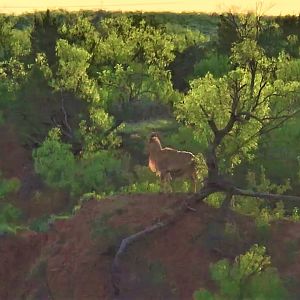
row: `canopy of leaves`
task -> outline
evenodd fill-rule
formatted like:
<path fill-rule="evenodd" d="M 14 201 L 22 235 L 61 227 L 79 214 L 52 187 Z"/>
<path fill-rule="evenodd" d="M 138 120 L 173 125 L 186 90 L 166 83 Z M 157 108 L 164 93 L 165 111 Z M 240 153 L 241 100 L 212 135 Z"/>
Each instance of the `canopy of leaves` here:
<path fill-rule="evenodd" d="M 280 73 L 280 67 L 284 59 L 281 55 L 278 59 L 271 59 L 266 57 L 263 51 L 254 40 L 244 39 L 241 43 L 237 43 L 232 49 L 231 62 L 237 67 L 220 78 L 215 78 L 209 73 L 203 78 L 196 79 L 191 82 L 191 89 L 181 102 L 176 105 L 178 119 L 194 127 L 194 137 L 208 145 L 216 142 L 215 138 L 218 136 L 217 151 L 220 161 L 226 169 L 234 166 L 240 163 L 243 158 L 250 159 L 252 151 L 257 148 L 260 135 L 275 128 L 298 111 L 300 84 L 295 80 L 285 80 L 276 75 L 276 71 Z"/>
<path fill-rule="evenodd" d="M 278 23 L 279 19 L 274 20 L 274 18 L 266 17 L 261 14 L 257 10 L 256 14 L 251 13 L 247 14 L 229 13 L 220 16 L 220 21 L 218 25 L 218 49 L 220 53 L 229 54 L 233 45 L 242 41 L 246 38 L 250 38 L 258 42 L 258 43 L 265 51 L 268 57 L 276 57 L 284 49 L 293 55 L 298 56 L 297 48 L 299 44 L 294 38 L 292 42 L 289 42 L 289 35 L 284 33 L 281 26 Z M 295 28 L 297 26 L 295 22 L 294 24 Z"/>
<path fill-rule="evenodd" d="M 91 65 L 88 71 L 93 78 L 97 78 L 101 92 L 101 99 L 109 106 L 113 103 L 119 102 L 122 103 L 143 99 L 167 101 L 176 97 L 172 87 L 170 74 L 166 67 L 174 60 L 176 49 L 188 47 L 187 39 L 183 45 L 179 40 L 179 35 L 172 32 L 151 26 L 142 19 L 138 22 L 133 22 L 133 19 L 122 15 L 104 19 L 95 27 L 85 18 L 74 20 L 69 24 L 65 25 L 61 30 L 66 39 L 79 45 L 91 53 Z M 190 43 L 194 43 L 197 38 L 195 33 L 195 40 L 190 39 Z"/>
<path fill-rule="evenodd" d="M 30 39 L 31 27 L 29 27 L 24 30 L 19 29 L 15 28 L 15 21 L 8 17 L 1 15 L 0 18 L 0 60 L 8 60 L 12 58 L 22 57 L 29 54 L 31 49 L 31 43 Z"/>

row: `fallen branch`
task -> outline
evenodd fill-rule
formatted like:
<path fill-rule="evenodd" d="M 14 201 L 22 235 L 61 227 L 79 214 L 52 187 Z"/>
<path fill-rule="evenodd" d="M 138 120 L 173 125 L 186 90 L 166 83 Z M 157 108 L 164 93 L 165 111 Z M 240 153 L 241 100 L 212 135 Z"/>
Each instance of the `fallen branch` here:
<path fill-rule="evenodd" d="M 298 196 L 287 195 L 275 194 L 259 192 L 253 192 L 255 191 L 240 189 L 235 187 L 232 189 L 233 195 L 238 195 L 252 197 L 261 198 L 269 200 L 278 201 L 282 200 L 291 201 L 298 201 L 300 204 L 300 197 Z"/>
<path fill-rule="evenodd" d="M 125 251 L 129 245 L 136 241 L 140 238 L 156 230 L 167 226 L 173 223 L 184 213 L 191 210 L 189 205 L 198 203 L 209 195 L 217 191 L 215 188 L 203 187 L 200 192 L 195 194 L 189 198 L 185 200 L 180 204 L 176 203 L 174 207 L 174 216 L 168 217 L 163 221 L 161 221 L 151 226 L 147 227 L 143 230 L 136 233 L 122 240 L 119 248 L 113 260 L 111 276 L 112 284 L 114 291 L 114 293 L 117 297 L 120 293 L 120 275 L 121 271 L 120 264 L 120 260 L 121 256 Z M 192 211 L 196 211 L 193 208 Z"/>
<path fill-rule="evenodd" d="M 137 240 L 141 237 L 146 235 L 158 229 L 163 227 L 167 224 L 160 222 L 148 227 L 147 228 L 128 237 L 124 239 L 123 239 L 117 252 L 114 258 L 112 266 L 112 284 L 114 289 L 114 293 L 115 295 L 119 295 L 120 291 L 119 287 L 120 281 L 120 272 L 121 274 L 120 265 L 120 256 L 124 253 L 126 249 L 129 245 Z"/>
<path fill-rule="evenodd" d="M 127 250 L 128 246 L 142 237 L 153 232 L 158 229 L 165 227 L 175 222 L 183 214 L 187 211 L 197 211 L 189 205 L 195 205 L 210 195 L 216 192 L 222 192 L 227 193 L 223 206 L 220 212 L 221 215 L 223 211 L 227 211 L 230 200 L 233 195 L 237 195 L 261 198 L 276 201 L 282 200 L 295 201 L 300 201 L 300 197 L 294 196 L 275 194 L 256 192 L 249 190 L 244 190 L 236 187 L 228 183 L 227 181 L 218 180 L 212 184 L 204 186 L 199 192 L 186 199 L 179 205 L 177 201 L 173 206 L 174 212 L 173 216 L 167 218 L 132 235 L 122 240 L 119 248 L 114 258 L 112 266 L 112 282 L 114 293 L 116 296 L 120 294 L 120 273 L 121 275 L 120 261 L 122 254 Z"/>

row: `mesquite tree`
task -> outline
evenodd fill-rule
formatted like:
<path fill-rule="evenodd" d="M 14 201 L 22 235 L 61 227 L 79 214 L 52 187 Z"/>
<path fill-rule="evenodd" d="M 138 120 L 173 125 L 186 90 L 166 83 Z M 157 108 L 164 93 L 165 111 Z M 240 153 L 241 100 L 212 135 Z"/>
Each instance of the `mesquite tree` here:
<path fill-rule="evenodd" d="M 209 73 L 203 78 L 196 79 L 191 82 L 191 89 L 181 102 L 176 105 L 177 118 L 192 127 L 196 138 L 206 144 L 206 150 L 204 154 L 208 173 L 202 192 L 206 191 L 202 196 L 218 191 L 224 191 L 227 195 L 227 205 L 232 195 L 244 195 L 274 199 L 284 199 L 284 196 L 273 195 L 242 190 L 236 187 L 230 177 L 234 171 L 234 167 L 238 165 L 243 160 L 250 159 L 258 145 L 259 139 L 262 135 L 279 127 L 287 120 L 295 116 L 300 110 L 300 82 L 287 77 L 283 71 L 288 63 L 288 58 L 283 53 L 277 58 L 268 58 L 253 36 L 249 35 L 232 47 L 230 60 L 233 67 L 232 71 L 220 78 L 215 78 Z"/>

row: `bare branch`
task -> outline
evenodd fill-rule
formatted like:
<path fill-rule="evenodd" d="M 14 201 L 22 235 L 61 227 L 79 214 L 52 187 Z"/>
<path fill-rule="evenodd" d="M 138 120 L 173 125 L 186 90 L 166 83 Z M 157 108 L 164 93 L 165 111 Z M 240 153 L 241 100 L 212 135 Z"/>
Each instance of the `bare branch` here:
<path fill-rule="evenodd" d="M 231 95 L 232 100 L 231 109 L 231 114 L 229 119 L 226 125 L 220 132 L 222 138 L 231 131 L 234 125 L 237 120 L 236 117 L 236 113 L 238 106 L 240 98 L 240 94 L 241 90 L 247 86 L 247 84 L 244 84 L 240 86 L 239 87 L 238 82 L 236 79 L 234 82 L 234 95 Z"/>
<path fill-rule="evenodd" d="M 156 230 L 163 227 L 167 224 L 161 223 L 163 222 L 159 222 L 149 227 L 132 235 L 124 239 L 123 239 L 117 252 L 114 258 L 112 266 L 112 283 L 114 290 L 115 295 L 119 295 L 120 291 L 119 287 L 120 281 L 120 258 L 123 253 L 124 253 L 128 246 L 143 236 L 144 236 Z"/>
<path fill-rule="evenodd" d="M 299 201 L 300 204 L 300 197 L 296 196 L 286 195 L 275 194 L 259 192 L 255 192 L 250 190 L 238 189 L 240 188 L 233 187 L 232 191 L 233 195 L 237 195 L 244 196 L 259 198 L 276 201 L 284 200 L 289 201 Z"/>
<path fill-rule="evenodd" d="M 284 123 L 288 120 L 292 118 L 297 114 L 300 112 L 300 109 L 299 109 L 288 115 L 278 116 L 273 119 L 270 117 L 269 116 L 269 120 L 280 120 L 279 122 L 268 128 L 266 126 L 261 129 L 259 133 L 260 135 L 268 133 L 276 129 L 277 129 Z M 266 117 L 265 119 L 267 119 Z"/>
<path fill-rule="evenodd" d="M 263 119 L 262 119 L 247 111 L 243 111 L 241 112 L 236 115 L 237 121 L 243 122 L 247 120 L 250 120 L 251 118 L 256 120 L 262 124 L 263 126 Z M 246 118 L 244 119 L 239 118 L 241 117 L 243 116 Z"/>
<path fill-rule="evenodd" d="M 263 84 L 263 76 L 262 76 L 260 84 L 260 87 L 258 92 L 256 96 L 256 100 L 254 105 L 251 110 L 253 112 L 259 105 L 259 101 L 261 97 L 261 94 L 263 90 L 267 83 L 267 82 L 266 80 Z"/>
<path fill-rule="evenodd" d="M 202 104 L 200 104 L 200 107 L 203 113 L 207 119 L 207 121 L 214 134 L 217 135 L 219 131 L 213 119 L 212 120 L 208 113 L 204 108 Z"/>
<path fill-rule="evenodd" d="M 54 116 L 53 117 L 52 115 L 51 120 L 55 127 L 56 127 L 60 128 L 61 132 L 66 136 L 71 139 L 72 139 L 72 135 L 70 133 L 63 129 L 61 124 L 57 122 Z"/>
<path fill-rule="evenodd" d="M 121 272 L 120 261 L 122 254 L 125 252 L 129 245 L 135 242 L 140 238 L 157 230 L 167 226 L 171 224 L 181 216 L 185 211 L 190 210 L 188 205 L 198 203 L 211 194 L 218 190 L 215 188 L 204 186 L 199 193 L 195 194 L 184 201 L 181 204 L 175 203 L 173 208 L 174 210 L 174 215 L 165 219 L 164 221 L 161 221 L 153 225 L 147 227 L 143 230 L 136 233 L 122 240 L 119 248 L 114 258 L 112 266 L 111 278 L 114 291 L 115 295 L 119 295 L 120 291 L 120 279 L 121 281 L 120 274 Z"/>

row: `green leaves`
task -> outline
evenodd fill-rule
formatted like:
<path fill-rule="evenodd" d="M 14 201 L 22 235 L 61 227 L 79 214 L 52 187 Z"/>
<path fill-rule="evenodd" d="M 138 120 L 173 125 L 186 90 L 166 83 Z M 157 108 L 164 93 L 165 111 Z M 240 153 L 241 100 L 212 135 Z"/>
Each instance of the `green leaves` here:
<path fill-rule="evenodd" d="M 204 77 L 209 71 L 215 77 L 221 77 L 228 72 L 230 68 L 229 59 L 227 56 L 223 55 L 214 54 L 210 54 L 208 57 L 203 59 L 198 63 L 194 66 L 194 77 Z"/>
<path fill-rule="evenodd" d="M 56 50 L 59 65 L 55 80 L 53 85 L 56 90 L 68 90 L 72 91 L 77 92 L 85 99 L 95 101 L 99 101 L 99 96 L 97 90 L 96 83 L 88 77 L 87 70 L 90 64 L 89 60 L 91 56 L 85 49 L 69 44 L 66 40 L 61 39 L 57 41 Z"/>
<path fill-rule="evenodd" d="M 105 59 L 113 65 L 120 64 L 128 64 L 129 61 L 140 63 L 144 63 L 147 65 L 154 65 L 161 69 L 166 67 L 174 58 L 174 44 L 172 40 L 173 36 L 159 29 L 149 26 L 142 20 L 138 25 L 133 25 L 132 19 L 124 16 L 116 17 L 104 19 L 100 24 L 100 32 L 102 31 L 102 37 L 101 42 L 97 45 L 98 61 L 104 63 Z"/>
<path fill-rule="evenodd" d="M 122 164 L 121 160 L 116 158 L 114 154 L 108 151 L 98 151 L 98 152 L 91 154 L 86 155 L 79 161 L 77 166 L 72 188 L 73 193 L 77 195 L 81 195 L 88 192 L 104 193 L 104 192 L 108 193 L 114 190 L 121 185 L 124 180 L 124 173 L 122 170 Z"/>
<path fill-rule="evenodd" d="M 20 182 L 17 178 L 9 179 L 2 178 L 1 171 L 0 173 L 0 201 L 7 195 L 10 193 L 18 191 L 18 190 L 20 187 Z"/>
<path fill-rule="evenodd" d="M 41 175 L 50 186 L 58 188 L 65 188 L 67 189 L 71 187 L 75 171 L 75 158 L 71 150 L 71 145 L 62 143 L 60 139 L 60 132 L 58 128 L 53 128 L 49 133 L 49 135 L 43 143 L 42 146 L 35 150 L 33 152 L 34 165 L 36 173 Z"/>
<path fill-rule="evenodd" d="M 246 87 L 248 79 L 242 70 L 238 69 L 229 73 L 229 74 L 217 79 L 210 74 L 208 74 L 203 78 L 196 79 L 191 82 L 191 89 L 182 101 L 177 105 L 176 110 L 178 119 L 192 125 L 195 130 L 194 133 L 195 138 L 207 145 L 213 141 L 214 133 L 209 122 L 213 121 L 217 130 L 224 130 L 232 117 L 234 91 L 239 90 L 238 99 L 234 108 L 237 114 L 241 112 L 247 106 L 252 107 Z M 225 168 L 230 168 L 240 163 L 241 157 L 250 155 L 251 150 L 257 146 L 257 138 L 255 136 L 262 126 L 256 119 L 252 119 L 247 122 L 236 122 L 230 131 L 223 139 L 218 152 L 222 161 L 226 156 L 226 160 L 230 159 L 230 162 L 223 166 Z M 256 113 L 259 115 L 264 111 L 264 107 Z"/>
<path fill-rule="evenodd" d="M 107 192 L 113 190 L 122 183 L 123 178 L 123 174 L 121 166 L 121 161 L 115 157 L 113 153 L 106 151 L 93 151 L 95 152 L 86 151 L 82 158 L 76 159 L 71 150 L 71 145 L 62 142 L 60 136 L 60 130 L 57 128 L 51 129 L 48 136 L 41 146 L 33 152 L 35 171 L 43 177 L 47 184 L 55 188 L 59 188 L 68 190 L 74 195 L 80 195 L 89 192 Z"/>
<path fill-rule="evenodd" d="M 16 224 L 18 220 L 19 220 L 21 215 L 21 211 L 10 203 L 2 203 L 5 201 L 5 197 L 11 193 L 16 192 L 17 192 L 20 187 L 20 182 L 17 178 L 7 179 L 3 178 L 1 172 L 0 173 L 0 234 L 3 233 L 16 233 L 18 227 Z"/>
<path fill-rule="evenodd" d="M 262 48 L 258 46 L 257 41 L 249 38 L 246 38 L 246 39 L 239 43 L 234 44 L 234 45 L 231 50 L 232 53 L 231 60 L 233 64 L 237 64 L 241 67 L 248 67 L 248 66 L 252 67 L 264 57 L 264 53 Z"/>
<path fill-rule="evenodd" d="M 17 229 L 20 227 L 16 225 L 16 224 L 18 220 L 19 220 L 22 212 L 11 204 L 3 204 L 5 205 L 0 205 L 0 233 L 16 233 Z"/>
<path fill-rule="evenodd" d="M 15 26 L 14 22 L 8 17 L 0 16 L 0 60 L 8 60 L 12 58 L 19 58 L 26 55 L 30 53 L 31 47 L 30 37 L 31 29 L 30 27 L 22 30 L 14 28 Z"/>
<path fill-rule="evenodd" d="M 299 82 L 295 80 L 296 76 L 288 76 L 283 64 L 286 60 L 282 54 L 278 59 L 266 57 L 263 50 L 251 34 L 245 37 L 238 43 L 234 44 L 230 61 L 236 68 L 220 78 L 214 78 L 209 72 L 205 77 L 192 80 L 190 83 L 191 89 L 181 102 L 175 106 L 175 112 L 178 120 L 183 121 L 195 129 L 194 134 L 195 138 L 213 148 L 217 155 L 221 169 L 225 171 L 231 170 L 243 160 L 249 160 L 253 158 L 253 152 L 258 146 L 259 137 L 263 134 L 275 129 L 299 111 Z M 278 78 L 275 77 L 278 69 Z"/>
<path fill-rule="evenodd" d="M 266 255 L 266 248 L 255 244 L 244 254 L 236 257 L 235 262 L 231 265 L 227 259 L 221 260 L 211 266 L 211 273 L 213 280 L 219 285 L 219 291 L 217 294 L 213 294 L 203 289 L 195 292 L 194 295 L 194 300 L 215 299 L 239 300 L 248 299 L 260 299 L 265 300 L 270 299 L 279 300 L 288 299 L 287 291 L 286 291 L 281 282 L 276 270 L 270 267 L 271 263 L 270 257 Z"/>
<path fill-rule="evenodd" d="M 120 137 L 115 133 L 124 126 L 122 124 L 115 126 L 113 117 L 112 117 L 101 108 L 95 108 L 91 107 L 90 115 L 91 121 L 89 125 L 87 121 L 82 120 L 79 125 L 79 132 L 82 139 L 83 149 L 85 153 L 92 153 L 97 151 L 100 149 L 111 149 L 115 148 L 119 146 L 121 141 Z"/>
<path fill-rule="evenodd" d="M 99 38 L 100 38 L 99 34 L 88 18 L 79 15 L 76 19 L 69 22 L 64 23 L 59 30 L 63 37 L 63 38 L 76 45 L 84 49 L 90 53 L 93 53 L 94 48 L 99 42 Z"/>
<path fill-rule="evenodd" d="M 23 62 L 22 63 L 22 58 L 30 53 L 31 49 L 30 35 L 31 29 L 30 27 L 26 28 L 22 30 L 16 29 L 13 21 L 9 18 L 4 16 L 0 16 L 0 92 L 1 102 L 3 102 L 14 98 L 16 92 L 25 78 L 26 78 L 28 66 L 25 66 Z"/>

